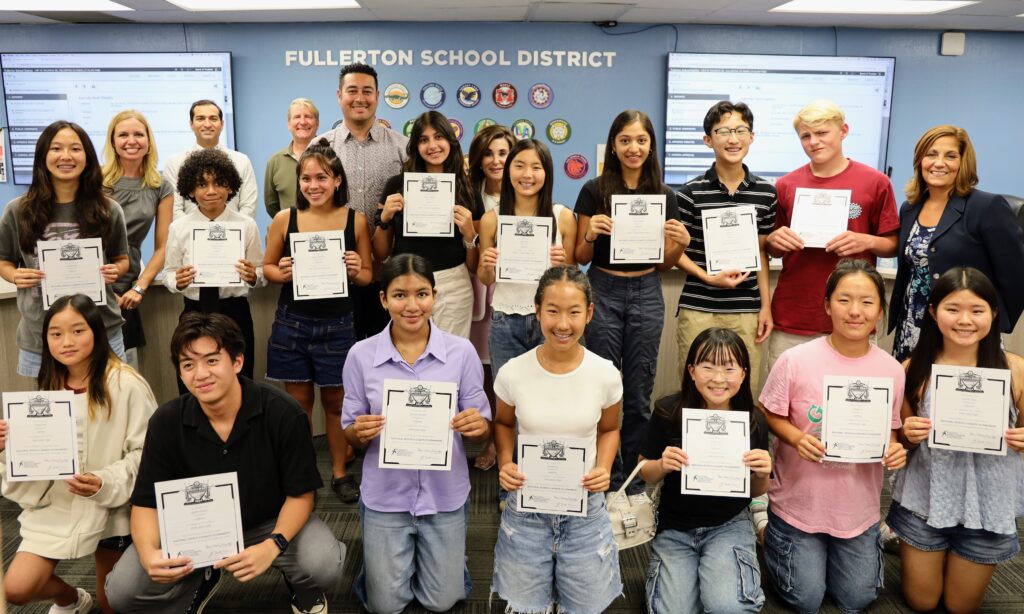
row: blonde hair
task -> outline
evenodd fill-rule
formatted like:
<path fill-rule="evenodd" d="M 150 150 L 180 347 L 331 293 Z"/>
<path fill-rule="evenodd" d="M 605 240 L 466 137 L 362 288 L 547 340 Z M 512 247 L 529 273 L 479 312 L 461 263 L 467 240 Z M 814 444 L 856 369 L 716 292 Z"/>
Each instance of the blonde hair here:
<path fill-rule="evenodd" d="M 320 119 L 319 109 L 316 106 L 309 98 L 299 97 L 290 102 L 287 112 L 287 119 L 291 120 L 291 109 L 296 106 L 305 106 L 311 110 L 318 123 Z"/>
<path fill-rule="evenodd" d="M 123 177 L 123 170 L 120 160 L 113 147 L 114 132 L 117 125 L 126 119 L 135 119 L 143 124 L 149 144 L 149 149 L 142 162 L 142 179 L 145 186 L 151 188 L 159 188 L 162 180 L 161 176 L 157 170 L 158 153 L 150 125 L 142 113 L 134 109 L 126 109 L 116 114 L 109 123 L 104 148 L 104 162 L 101 169 L 104 187 L 110 189 Z"/>
<path fill-rule="evenodd" d="M 940 125 L 930 129 L 922 135 L 915 146 L 913 161 L 914 175 L 907 183 L 904 188 L 908 201 L 914 204 L 918 204 L 924 200 L 928 187 L 923 178 L 921 167 L 921 162 L 928 152 L 941 137 L 952 137 L 957 140 L 961 159 L 952 190 L 954 194 L 963 197 L 967 196 L 979 182 L 977 171 L 975 151 L 967 133 L 964 129 L 951 125 Z"/>
<path fill-rule="evenodd" d="M 816 99 L 804 106 L 796 115 L 793 120 L 793 126 L 796 130 L 801 123 L 813 126 L 814 125 L 830 121 L 842 126 L 845 122 L 845 115 L 842 109 L 833 101 L 826 99 Z"/>

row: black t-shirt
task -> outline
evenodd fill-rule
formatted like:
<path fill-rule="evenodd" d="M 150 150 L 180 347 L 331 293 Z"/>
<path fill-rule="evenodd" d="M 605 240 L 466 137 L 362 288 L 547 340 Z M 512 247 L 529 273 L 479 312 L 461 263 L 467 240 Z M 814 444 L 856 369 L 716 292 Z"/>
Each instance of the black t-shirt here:
<path fill-rule="evenodd" d="M 658 513 L 658 532 L 669 530 L 689 531 L 695 528 L 719 526 L 740 513 L 750 503 L 750 498 L 685 495 L 681 494 L 681 473 L 674 471 L 666 475 L 661 491 Z M 658 460 L 667 446 L 681 447 L 682 431 L 659 413 L 655 412 L 648 423 L 639 452 L 645 459 Z M 751 421 L 751 449 L 768 449 L 768 427 L 763 414 L 756 409 L 750 411 Z"/>
<path fill-rule="evenodd" d="M 293 398 L 276 388 L 239 376 L 242 387 L 242 404 L 227 442 L 221 441 L 193 394 L 186 394 L 160 406 L 150 419 L 138 473 L 131 501 L 133 505 L 156 508 L 154 482 L 236 471 L 238 476 L 242 526 L 246 530 L 277 517 L 287 496 L 300 496 L 323 485 L 316 463 L 309 423 L 305 413 Z"/>
<path fill-rule="evenodd" d="M 610 264 L 610 235 L 599 234 L 593 245 L 593 258 L 591 264 L 610 270 L 623 271 L 638 271 L 651 268 L 651 264 L 646 263 L 624 264 Z M 574 209 L 576 215 L 594 216 L 600 211 L 603 205 L 603 200 L 599 189 L 598 178 L 586 182 L 580 191 Z M 670 219 L 679 219 L 679 212 L 675 192 L 667 186 L 663 186 L 663 191 L 666 197 L 665 216 L 666 221 Z M 637 190 L 626 189 L 624 194 L 637 194 Z"/>
<path fill-rule="evenodd" d="M 404 237 L 403 212 L 398 212 L 391 221 L 394 239 L 393 254 L 412 253 L 423 257 L 430 261 L 435 271 L 450 269 L 466 262 L 466 249 L 463 243 L 463 238 L 457 226 L 453 237 Z M 389 195 L 399 193 L 404 195 L 403 175 L 401 173 L 390 178 L 386 183 L 378 203 L 384 203 Z M 482 216 L 482 208 L 475 202 L 470 203 L 456 203 L 471 210 L 473 220 L 479 220 Z"/>

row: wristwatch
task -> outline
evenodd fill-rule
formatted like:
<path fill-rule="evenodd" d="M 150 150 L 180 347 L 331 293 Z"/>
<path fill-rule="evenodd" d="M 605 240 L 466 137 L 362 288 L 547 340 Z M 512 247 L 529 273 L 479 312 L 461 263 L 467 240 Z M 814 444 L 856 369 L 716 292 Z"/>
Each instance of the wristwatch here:
<path fill-rule="evenodd" d="M 280 533 L 273 533 L 270 537 L 281 553 L 284 553 L 287 549 L 289 545 L 289 541 Z"/>
<path fill-rule="evenodd" d="M 463 237 L 463 244 L 466 249 L 472 249 L 478 247 L 479 241 L 479 234 L 476 234 L 472 241 L 466 241 Z"/>
<path fill-rule="evenodd" d="M 130 289 L 132 290 L 139 294 L 140 296 L 144 296 L 144 295 L 146 291 L 140 285 L 136 284 Z"/>
<path fill-rule="evenodd" d="M 382 215 L 383 209 L 377 209 L 374 219 L 374 225 L 378 228 L 385 230 L 389 229 L 391 227 L 391 223 L 382 221 Z"/>

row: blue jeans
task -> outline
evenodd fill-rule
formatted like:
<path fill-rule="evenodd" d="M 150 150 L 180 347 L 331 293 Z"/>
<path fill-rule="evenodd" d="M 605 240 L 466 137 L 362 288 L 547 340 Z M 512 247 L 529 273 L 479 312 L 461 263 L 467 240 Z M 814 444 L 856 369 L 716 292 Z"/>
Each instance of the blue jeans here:
<path fill-rule="evenodd" d="M 339 387 L 343 385 L 342 374 L 347 355 L 356 339 L 352 313 L 337 317 L 314 318 L 297 314 L 285 304 L 278 304 L 268 344 L 266 379 L 294 383 L 311 381 L 318 387 Z"/>
<path fill-rule="evenodd" d="M 41 353 L 37 353 L 32 351 L 19 348 L 18 355 L 18 363 L 16 367 L 16 372 L 20 375 L 32 378 L 36 378 L 41 367 L 42 357 Z M 108 344 L 113 351 L 122 361 L 127 362 L 123 333 L 119 329 L 114 333 L 108 335 Z M 43 342 L 46 343 L 45 337 Z"/>
<path fill-rule="evenodd" d="M 964 559 L 982 565 L 994 565 L 1013 559 L 1020 552 L 1020 543 L 1017 534 L 1000 534 L 981 529 L 966 529 L 962 524 L 939 529 L 928 525 L 926 518 L 901 506 L 899 502 L 892 501 L 886 520 L 890 527 L 905 543 L 914 548 L 926 552 L 944 551 L 949 550 Z"/>
<path fill-rule="evenodd" d="M 469 596 L 472 584 L 466 564 L 465 545 L 468 505 L 453 511 L 415 517 L 407 512 L 377 512 L 360 503 L 359 508 L 362 528 L 363 566 L 354 586 L 357 597 L 368 611 L 378 614 L 398 614 L 415 598 L 427 610 L 441 612 L 449 610 L 459 601 Z"/>
<path fill-rule="evenodd" d="M 544 339 L 541 333 L 539 323 L 535 315 L 509 314 L 502 312 L 494 311 L 491 316 L 491 327 L 488 341 L 489 345 L 492 377 L 496 378 L 502 366 L 510 360 L 530 350 L 543 344 Z"/>
<path fill-rule="evenodd" d="M 651 400 L 664 317 L 664 303 L 660 275 L 655 271 L 638 277 L 622 277 L 611 275 L 592 266 L 587 273 L 592 285 L 595 308 L 593 318 L 586 330 L 586 344 L 589 349 L 612 362 L 623 374 L 622 419 L 620 453 L 613 464 L 610 490 L 617 490 L 637 463 L 641 441 L 651 413 Z M 644 483 L 637 478 L 627 491 L 635 495 L 644 489 Z"/>
<path fill-rule="evenodd" d="M 517 497 L 513 492 L 502 515 L 495 552 L 492 592 L 496 591 L 514 612 L 542 612 L 555 611 L 550 607 L 558 603 L 559 611 L 567 614 L 602 613 L 622 591 L 618 552 L 613 536 L 603 493 L 589 493 L 587 516 L 582 517 L 521 512 L 517 509 Z"/>
<path fill-rule="evenodd" d="M 878 588 L 882 586 L 883 564 L 878 525 L 874 525 L 858 536 L 846 539 L 833 537 L 824 533 L 806 533 L 788 524 L 773 513 L 769 507 L 769 517 L 764 539 L 765 562 L 780 597 L 798 612 L 817 613 L 827 590 L 843 613 L 855 613 L 869 606 L 876 598 Z"/>
<path fill-rule="evenodd" d="M 646 586 L 648 608 L 649 614 L 676 614 L 760 612 L 765 598 L 761 586 L 760 572 L 755 549 L 755 540 L 749 512 L 744 510 L 722 525 L 698 528 L 686 531 L 666 530 L 659 533 L 653 541 Z"/>

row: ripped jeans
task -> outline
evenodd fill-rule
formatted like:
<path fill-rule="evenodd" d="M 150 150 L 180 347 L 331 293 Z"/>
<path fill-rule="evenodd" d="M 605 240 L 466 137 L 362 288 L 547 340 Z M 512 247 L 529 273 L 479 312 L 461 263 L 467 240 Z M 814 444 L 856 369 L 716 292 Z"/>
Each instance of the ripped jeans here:
<path fill-rule="evenodd" d="M 745 509 L 734 517 L 719 526 L 697 528 L 685 531 L 670 529 L 659 532 L 653 541 L 646 586 L 648 610 L 651 614 L 679 614 L 759 612 L 765 601 L 755 547 L 755 540 L 749 511 Z"/>
<path fill-rule="evenodd" d="M 517 511 L 517 494 L 509 493 L 508 504 L 503 512 L 495 552 L 492 592 L 496 591 L 508 604 L 506 611 L 531 614 L 554 612 L 556 606 L 565 614 L 602 613 L 622 591 L 618 552 L 613 536 L 603 493 L 590 493 L 588 500 L 588 515 L 583 517 L 540 514 Z"/>

